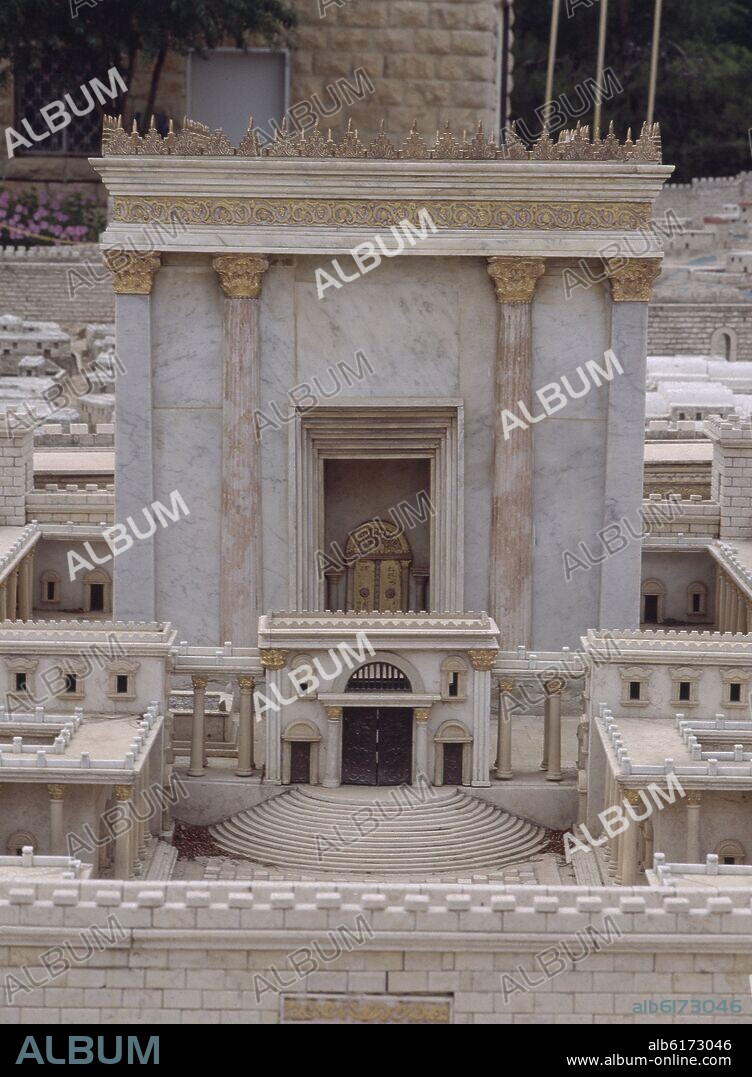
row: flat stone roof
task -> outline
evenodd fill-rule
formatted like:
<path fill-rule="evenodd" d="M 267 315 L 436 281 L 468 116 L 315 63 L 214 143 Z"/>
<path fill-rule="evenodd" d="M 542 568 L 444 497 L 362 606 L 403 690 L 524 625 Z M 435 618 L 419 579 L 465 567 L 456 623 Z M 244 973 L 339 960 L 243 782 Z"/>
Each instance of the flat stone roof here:
<path fill-rule="evenodd" d="M 115 463 L 115 454 L 113 449 L 99 450 L 74 450 L 39 450 L 34 452 L 33 457 L 34 471 L 51 473 L 56 472 L 63 474 L 89 474 L 94 473 L 107 474 L 114 473 Z"/>
<path fill-rule="evenodd" d="M 632 763 L 654 765 L 660 763 L 666 758 L 672 758 L 676 764 L 692 764 L 692 758 L 683 739 L 677 730 L 674 716 L 663 718 L 637 717 L 629 718 L 618 717 L 617 722 L 618 728 L 622 735 L 622 743 Z"/>
<path fill-rule="evenodd" d="M 681 441 L 670 439 L 665 439 L 654 441 L 645 441 L 644 456 L 645 463 L 676 462 L 683 463 L 712 463 L 713 455 L 713 443 L 708 439 L 698 439 L 690 441 Z"/>

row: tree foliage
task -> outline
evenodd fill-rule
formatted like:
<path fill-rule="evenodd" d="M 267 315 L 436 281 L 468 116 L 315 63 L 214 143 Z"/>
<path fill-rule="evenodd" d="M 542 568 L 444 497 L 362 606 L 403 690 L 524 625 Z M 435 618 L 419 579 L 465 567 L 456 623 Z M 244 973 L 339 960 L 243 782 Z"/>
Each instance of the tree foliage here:
<path fill-rule="evenodd" d="M 150 91 L 144 112 L 147 117 L 153 109 L 163 64 L 168 52 L 185 54 L 194 49 L 199 55 L 229 41 L 238 47 L 247 46 L 254 35 L 260 35 L 271 46 L 285 44 L 296 19 L 293 9 L 282 0 L 99 0 L 3 0 L 0 4 L 0 59 L 12 62 L 19 53 L 23 55 L 25 72 L 42 71 L 51 53 L 70 74 L 72 83 L 82 82 L 92 75 L 101 76 L 113 66 L 118 67 L 129 87 L 132 83 L 137 64 L 147 64 L 150 69 Z"/>
<path fill-rule="evenodd" d="M 749 131 L 752 121 L 749 105 L 749 80 L 752 69 L 752 2 L 743 0 L 664 0 L 655 119 L 661 122 L 665 161 L 676 166 L 675 180 L 687 181 L 695 176 L 732 174 L 751 166 Z M 622 138 L 630 124 L 638 132 L 646 115 L 655 0 L 611 0 L 609 7 L 606 62 L 625 89 L 603 104 L 603 126 L 613 120 Z M 532 131 L 541 129 L 534 110 L 543 104 L 552 0 L 516 3 L 513 117 L 522 118 Z M 564 93 L 576 102 L 578 84 L 595 75 L 600 4 L 595 0 L 562 0 L 553 97 Z M 591 115 L 581 122 L 592 122 Z"/>

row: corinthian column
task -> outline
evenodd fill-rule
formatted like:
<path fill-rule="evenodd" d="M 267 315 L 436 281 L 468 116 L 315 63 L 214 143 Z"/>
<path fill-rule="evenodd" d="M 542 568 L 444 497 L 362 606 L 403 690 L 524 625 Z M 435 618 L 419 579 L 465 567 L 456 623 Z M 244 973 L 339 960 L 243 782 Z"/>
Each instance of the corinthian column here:
<path fill-rule="evenodd" d="M 265 711 L 265 760 L 264 781 L 268 783 L 279 784 L 281 780 L 281 709 L 286 699 L 290 699 L 290 693 L 281 691 L 282 672 L 287 664 L 288 651 L 279 649 L 267 649 L 259 651 L 261 664 L 266 671 L 266 683 L 269 706 Z"/>
<path fill-rule="evenodd" d="M 604 537 L 610 542 L 617 534 L 616 526 L 626 517 L 634 530 L 639 527 L 643 493 L 643 458 L 648 307 L 653 283 L 661 271 L 661 260 L 656 258 L 634 259 L 616 258 L 608 261 L 607 270 L 611 284 L 612 300 L 610 346 L 624 373 L 614 370 L 612 380 L 598 390 L 608 394 L 603 526 L 615 528 Z M 599 628 L 638 629 L 640 618 L 641 543 L 631 541 L 601 565 Z"/>
<path fill-rule="evenodd" d="M 261 604 L 261 501 L 260 458 L 253 413 L 260 408 L 260 328 L 259 309 L 263 275 L 269 267 L 269 261 L 262 256 L 229 254 L 215 257 L 212 262 L 224 294 L 223 311 L 224 354 L 223 371 L 223 410 L 220 625 L 220 641 L 231 641 L 241 648 L 255 645 Z"/>
<path fill-rule="evenodd" d="M 154 280 L 161 263 L 161 254 L 109 250 L 103 252 L 104 261 L 111 273 L 117 300 L 116 315 L 118 354 L 124 371 L 118 378 L 118 391 L 115 395 L 115 418 L 118 435 L 118 475 L 115 491 L 115 520 L 140 519 L 143 508 L 155 501 L 153 451 L 151 296 Z M 114 617 L 121 620 L 156 620 L 155 557 L 154 536 L 140 540 L 138 557 L 115 558 L 113 566 Z"/>
<path fill-rule="evenodd" d="M 502 414 L 504 409 L 516 411 L 519 400 L 530 408 L 532 388 L 532 306 L 537 280 L 545 271 L 543 259 L 516 257 L 490 257 L 488 261 L 488 271 L 494 283 L 499 309 L 495 380 L 494 484 L 492 508 L 492 544 L 490 610 L 499 627 L 502 649 L 511 649 L 520 644 L 532 646 L 533 481 L 533 431 L 530 425 L 525 429 L 515 428 L 505 441 Z"/>
<path fill-rule="evenodd" d="M 468 657 L 474 671 L 472 690 L 472 731 L 473 735 L 472 750 L 472 769 L 471 782 L 472 786 L 483 787 L 490 785 L 490 715 L 491 693 L 491 672 L 498 652 L 496 650 L 484 649 L 467 651 Z"/>

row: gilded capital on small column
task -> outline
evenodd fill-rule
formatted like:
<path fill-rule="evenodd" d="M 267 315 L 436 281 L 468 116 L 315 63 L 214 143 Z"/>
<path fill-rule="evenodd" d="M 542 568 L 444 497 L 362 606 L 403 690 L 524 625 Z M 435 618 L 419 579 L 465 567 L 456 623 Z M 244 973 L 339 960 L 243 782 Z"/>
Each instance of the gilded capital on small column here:
<path fill-rule="evenodd" d="M 498 302 L 508 303 L 519 302 L 531 303 L 534 297 L 537 281 L 545 273 L 545 260 L 537 258 L 501 256 L 488 257 L 487 270 L 494 284 Z"/>
<path fill-rule="evenodd" d="M 128 785 L 114 785 L 114 793 L 115 799 L 119 802 L 126 802 L 130 800 L 132 796 L 132 786 Z"/>
<path fill-rule="evenodd" d="M 483 650 L 469 650 L 467 653 L 473 669 L 477 671 L 490 671 L 494 665 L 498 651 L 485 649 Z"/>
<path fill-rule="evenodd" d="M 688 806 L 699 806 L 702 801 L 702 791 L 691 791 L 686 793 L 686 798 Z"/>
<path fill-rule="evenodd" d="M 640 803 L 641 799 L 640 790 L 627 790 L 625 793 L 625 799 L 630 806 L 635 807 Z"/>
<path fill-rule="evenodd" d="M 64 799 L 64 786 L 61 784 L 50 784 L 47 786 L 49 798 L 54 801 L 60 801 Z"/>
<path fill-rule="evenodd" d="M 419 708 L 414 710 L 414 716 L 416 723 L 425 723 L 428 721 L 430 713 L 430 708 Z"/>
<path fill-rule="evenodd" d="M 238 678 L 239 687 L 242 691 L 253 692 L 255 685 L 255 681 L 253 677 L 242 676 Z"/>
<path fill-rule="evenodd" d="M 325 712 L 328 719 L 332 721 L 338 721 L 342 719 L 343 715 L 343 708 L 339 707 L 327 706 L 325 708 Z"/>
<path fill-rule="evenodd" d="M 286 666 L 289 651 L 280 649 L 265 649 L 260 651 L 260 660 L 263 668 L 269 670 L 280 670 Z"/>
<path fill-rule="evenodd" d="M 652 286 L 662 271 L 662 261 L 656 258 L 644 259 L 633 259 L 615 258 L 607 261 L 606 266 L 611 283 L 612 297 L 614 302 L 650 302 Z"/>
<path fill-rule="evenodd" d="M 562 678 L 553 678 L 545 683 L 545 689 L 548 696 L 561 693 L 566 685 Z"/>
<path fill-rule="evenodd" d="M 257 298 L 261 295 L 263 277 L 270 264 L 267 258 L 257 255 L 226 254 L 215 257 L 212 261 L 213 268 L 217 272 L 221 288 L 227 298 Z"/>
<path fill-rule="evenodd" d="M 208 683 L 208 676 L 203 674 L 196 674 L 191 677 L 193 689 L 205 689 Z"/>
<path fill-rule="evenodd" d="M 115 249 L 110 249 L 103 252 L 103 259 L 113 278 L 113 287 L 116 294 L 150 295 L 152 290 L 154 278 L 161 265 L 161 256 L 159 252 L 127 252 Z"/>
<path fill-rule="evenodd" d="M 512 681 L 508 679 L 502 679 L 499 683 L 499 690 L 503 693 L 507 694 L 512 692 L 514 688 L 514 685 Z"/>

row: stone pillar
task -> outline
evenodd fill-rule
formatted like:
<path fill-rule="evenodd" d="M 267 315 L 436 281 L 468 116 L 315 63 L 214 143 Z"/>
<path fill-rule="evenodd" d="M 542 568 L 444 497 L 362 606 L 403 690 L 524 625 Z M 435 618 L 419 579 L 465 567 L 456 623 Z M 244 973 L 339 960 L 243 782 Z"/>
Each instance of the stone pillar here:
<path fill-rule="evenodd" d="M 548 770 L 546 781 L 562 781 L 561 758 L 561 693 L 565 684 L 559 679 L 553 679 L 545 684 L 546 692 L 545 706 L 546 712 L 546 723 L 549 732 L 548 751 Z"/>
<path fill-rule="evenodd" d="M 113 877 L 117 879 L 127 879 L 131 877 L 131 843 L 132 827 L 115 835 L 115 849 Z M 115 785 L 114 790 L 115 800 L 130 814 L 129 810 L 132 794 L 132 788 L 128 785 Z"/>
<path fill-rule="evenodd" d="M 539 769 L 547 772 L 549 764 L 549 752 L 550 732 L 549 713 L 548 698 L 544 702 L 543 737 L 543 750 L 541 763 Z"/>
<path fill-rule="evenodd" d="M 102 256 L 113 277 L 113 286 L 117 298 L 116 317 L 118 352 L 124 372 L 118 376 L 118 388 L 123 388 L 115 396 L 115 420 L 118 433 L 118 469 L 115 487 L 115 520 L 141 519 L 143 508 L 155 501 L 153 450 L 151 295 L 155 277 L 161 265 L 161 255 L 156 252 L 132 252 L 105 250 Z M 114 618 L 121 620 L 156 621 L 155 556 L 155 536 L 139 540 L 137 557 L 115 557 L 113 565 Z"/>
<path fill-rule="evenodd" d="M 474 671 L 472 691 L 473 703 L 473 719 L 472 766 L 471 785 L 481 787 L 490 786 L 490 711 L 491 673 L 498 651 L 485 649 L 468 651 L 468 657 Z"/>
<path fill-rule="evenodd" d="M 737 587 L 737 615 L 736 632 L 745 634 L 747 630 L 747 617 L 746 600 L 741 591 Z"/>
<path fill-rule="evenodd" d="M 701 808 L 702 792 L 687 792 L 686 798 L 687 832 L 687 863 L 702 863 L 702 857 L 700 827 L 701 819 L 700 814 Z"/>
<path fill-rule="evenodd" d="M 533 432 L 531 424 L 526 429 L 516 428 L 505 441 L 502 414 L 505 409 L 515 411 L 520 400 L 529 408 L 532 403 L 532 307 L 537 281 L 544 273 L 546 263 L 540 258 L 505 256 L 488 258 L 488 271 L 493 281 L 499 306 L 497 348 L 495 364 L 495 413 L 490 610 L 499 627 L 502 649 L 513 649 L 519 644 L 532 646 L 533 476 Z"/>
<path fill-rule="evenodd" d="M 7 584 L 3 582 L 0 586 L 0 621 L 11 619 L 8 609 L 8 605 Z"/>
<path fill-rule="evenodd" d="M 217 273 L 223 294 L 223 336 L 224 342 L 222 427 L 223 431 L 222 478 L 220 639 L 231 640 L 240 647 L 252 647 L 256 642 L 262 594 L 260 449 L 253 414 L 263 406 L 260 397 L 260 300 L 263 276 L 269 267 L 269 261 L 260 255 L 224 254 L 214 258 L 212 264 Z"/>
<path fill-rule="evenodd" d="M 49 784 L 47 787 L 48 791 L 50 808 L 50 855 L 57 856 L 67 855 L 64 828 L 64 786 L 60 784 Z"/>
<path fill-rule="evenodd" d="M 20 620 L 25 621 L 31 620 L 31 585 L 28 556 L 21 561 L 19 568 L 19 616 Z"/>
<path fill-rule="evenodd" d="M 512 728 L 507 699 L 507 695 L 513 691 L 513 683 L 509 680 L 502 680 L 499 684 L 499 713 L 496 766 L 495 777 L 499 780 L 508 780 L 513 777 L 512 764 Z"/>
<path fill-rule="evenodd" d="M 341 737 L 343 710 L 341 707 L 326 707 L 327 726 L 325 772 L 322 785 L 331 788 L 339 787 L 341 783 Z"/>
<path fill-rule="evenodd" d="M 18 615 L 18 582 L 19 576 L 18 569 L 14 569 L 9 575 L 7 582 L 7 604 L 6 615 L 8 620 L 16 620 Z"/>
<path fill-rule="evenodd" d="M 204 762 L 205 758 L 205 696 L 208 676 L 201 674 L 191 676 L 194 693 L 193 702 L 192 737 L 190 759 L 189 776 L 196 777 L 203 776 L 205 772 Z"/>
<path fill-rule="evenodd" d="M 239 691 L 238 761 L 236 776 L 251 776 L 254 767 L 253 748 L 254 729 L 253 724 L 253 694 L 255 687 L 255 680 L 251 677 L 240 677 L 238 681 Z"/>
<path fill-rule="evenodd" d="M 621 881 L 623 886 L 633 886 L 637 883 L 638 860 L 638 848 L 640 829 L 640 824 L 630 818 L 629 825 L 622 835 L 622 862 Z M 625 797 L 630 806 L 635 807 L 642 803 L 639 791 L 633 790 L 626 790 Z"/>
<path fill-rule="evenodd" d="M 610 383 L 605 383 L 598 391 L 608 395 L 603 527 L 615 528 L 606 535 L 612 539 L 617 534 L 616 525 L 626 517 L 637 529 L 643 496 L 643 458 L 648 306 L 652 287 L 661 270 L 661 260 L 657 258 L 632 259 L 616 258 L 607 262 L 612 294 L 610 346 L 624 372 L 620 374 L 617 368 Z M 615 556 L 606 559 L 600 567 L 599 627 L 617 629 L 640 628 L 641 543 L 632 541 Z"/>
<path fill-rule="evenodd" d="M 430 713 L 430 708 L 419 708 L 414 710 L 415 728 L 415 763 L 414 770 L 416 783 L 422 777 L 428 780 L 429 775 L 428 766 L 428 721 Z"/>
<path fill-rule="evenodd" d="M 282 672 L 287 663 L 288 651 L 276 649 L 260 650 L 261 664 L 267 672 L 267 694 L 271 705 L 265 710 L 265 759 L 264 782 L 281 784 L 281 698 L 289 698 L 290 694 L 280 691 Z"/>

